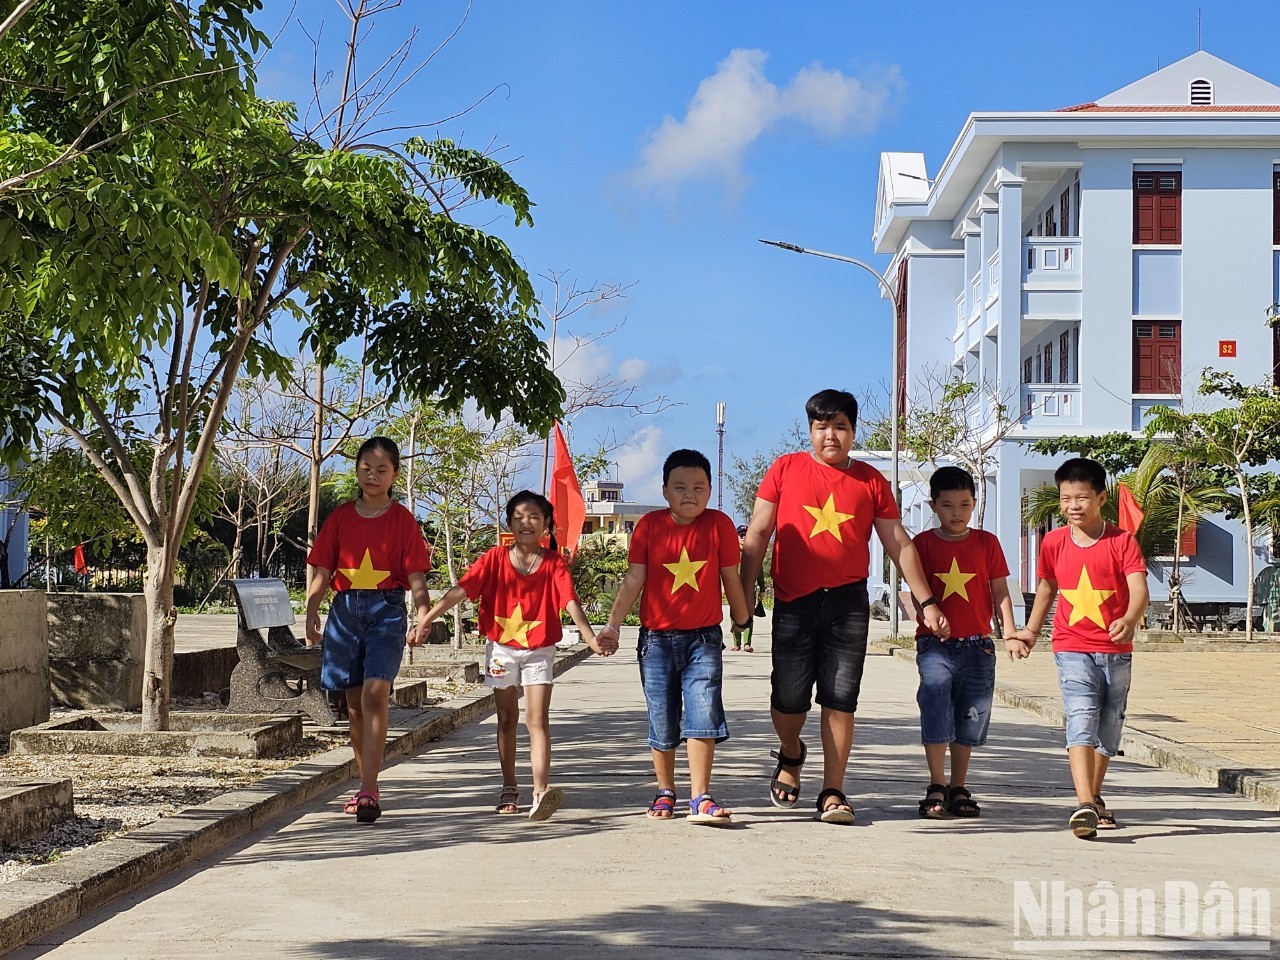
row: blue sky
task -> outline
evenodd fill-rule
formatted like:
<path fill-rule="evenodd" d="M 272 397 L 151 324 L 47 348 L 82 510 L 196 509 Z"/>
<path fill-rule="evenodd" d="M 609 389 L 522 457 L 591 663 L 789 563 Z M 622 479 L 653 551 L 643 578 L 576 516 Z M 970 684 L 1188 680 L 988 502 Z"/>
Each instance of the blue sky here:
<path fill-rule="evenodd" d="M 658 494 L 660 460 L 678 446 L 701 448 L 715 463 L 715 403 L 727 403 L 726 450 L 742 455 L 777 445 L 814 390 L 882 388 L 889 372 L 889 309 L 872 278 L 849 266 L 763 247 L 756 238 L 775 238 L 887 265 L 870 250 L 880 152 L 923 151 L 932 176 L 972 111 L 1050 109 L 1092 100 L 1197 50 L 1197 3 L 995 3 L 733 2 L 475 0 L 462 29 L 396 99 L 394 122 L 433 124 L 432 131 L 480 149 L 493 146 L 536 203 L 533 228 L 518 228 L 489 209 L 473 208 L 471 218 L 506 239 L 532 276 L 562 270 L 581 285 L 631 284 L 626 300 L 575 316 L 566 331 L 587 336 L 626 321 L 617 333 L 575 353 L 571 375 L 624 374 L 638 385 L 637 397 L 664 395 L 678 405 L 646 418 L 599 411 L 583 413 L 571 427 L 575 451 L 605 436 L 631 439 L 614 454 L 629 498 L 652 501 Z M 1280 82 L 1274 55 L 1280 7 L 1272 2 L 1201 3 L 1203 49 L 1273 82 Z M 309 96 L 312 48 L 296 21 L 336 42 L 348 28 L 331 0 L 301 0 L 259 73 L 261 93 L 290 100 Z M 364 62 L 379 60 L 416 27 L 423 57 L 449 35 L 468 9 L 463 0 L 407 0 L 374 25 Z M 278 26 L 281 6 L 274 3 L 259 23 Z M 457 119 L 442 122 L 497 88 L 492 95 Z M 340 66 L 336 46 L 326 62 Z"/>

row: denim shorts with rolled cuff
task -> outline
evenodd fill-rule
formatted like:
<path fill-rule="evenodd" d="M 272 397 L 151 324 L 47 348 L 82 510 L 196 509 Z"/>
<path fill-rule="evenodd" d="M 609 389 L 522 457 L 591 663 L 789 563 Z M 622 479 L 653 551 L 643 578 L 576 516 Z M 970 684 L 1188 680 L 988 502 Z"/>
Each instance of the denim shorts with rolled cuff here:
<path fill-rule="evenodd" d="M 1066 723 L 1066 747 L 1089 746 L 1105 756 L 1114 757 L 1119 753 L 1132 672 L 1132 653 L 1099 653 L 1063 652 L 1054 654 Z"/>
<path fill-rule="evenodd" d="M 958 743 L 964 746 L 975 747 L 985 745 L 990 722 L 995 682 L 995 649 L 991 637 L 975 636 L 942 640 L 935 636 L 919 636 L 916 641 L 916 663 L 920 679 L 916 700 L 920 709 L 922 743 L 926 745 Z"/>
<path fill-rule="evenodd" d="M 723 660 L 722 655 L 723 637 L 720 625 L 691 630 L 656 631 L 641 627 L 637 654 L 648 715 L 648 743 L 654 750 L 671 751 L 688 738 L 724 741 L 729 737 L 722 701 Z"/>
<path fill-rule="evenodd" d="M 407 634 L 407 615 L 404 589 L 397 588 L 388 590 L 346 590 L 337 592 L 332 601 L 323 636 L 321 682 L 325 689 L 338 691 L 359 688 L 368 680 L 378 679 L 393 683 L 399 671 Z"/>
<path fill-rule="evenodd" d="M 840 712 L 856 713 L 866 654 L 869 619 L 869 606 L 866 580 L 861 580 L 838 587 L 821 589 L 792 601 L 775 601 L 772 625 L 771 707 L 781 714 L 806 714 L 811 706 L 811 696 L 816 683 L 816 700 L 820 706 Z"/>

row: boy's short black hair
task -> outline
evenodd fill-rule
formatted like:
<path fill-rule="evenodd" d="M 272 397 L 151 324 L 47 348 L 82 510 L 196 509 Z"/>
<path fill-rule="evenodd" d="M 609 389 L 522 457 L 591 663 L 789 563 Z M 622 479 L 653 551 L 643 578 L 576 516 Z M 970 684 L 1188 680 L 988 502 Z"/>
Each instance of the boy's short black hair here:
<path fill-rule="evenodd" d="M 671 473 L 674 469 L 685 468 L 701 468 L 706 474 L 709 483 L 711 479 L 711 466 L 707 457 L 699 451 L 688 449 L 680 449 L 671 453 L 666 459 L 663 465 L 662 481 L 664 488 L 669 481 Z"/>
<path fill-rule="evenodd" d="M 1106 471 L 1099 462 L 1088 458 L 1079 457 L 1066 460 L 1054 473 L 1054 484 L 1060 487 L 1063 483 L 1084 483 L 1089 485 L 1096 493 L 1106 493 Z"/>
<path fill-rule="evenodd" d="M 857 427 L 858 404 L 855 397 L 850 392 L 833 389 L 825 389 L 811 396 L 804 406 L 809 425 L 817 421 L 831 421 L 840 413 L 844 413 L 852 426 Z"/>
<path fill-rule="evenodd" d="M 936 500 L 942 493 L 955 491 L 967 492 L 976 498 L 976 485 L 973 477 L 968 471 L 956 466 L 944 466 L 936 470 L 929 479 L 930 500 Z"/>

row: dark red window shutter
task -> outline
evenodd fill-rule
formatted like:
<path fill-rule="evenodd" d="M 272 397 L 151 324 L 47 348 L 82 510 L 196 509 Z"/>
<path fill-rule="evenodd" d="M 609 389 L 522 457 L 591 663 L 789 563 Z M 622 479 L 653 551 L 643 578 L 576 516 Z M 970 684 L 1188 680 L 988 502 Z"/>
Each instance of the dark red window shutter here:
<path fill-rule="evenodd" d="M 1181 171 L 1168 171 L 1164 172 L 1135 172 L 1133 181 L 1134 211 L 1134 244 L 1167 244 L 1172 245 L 1181 243 Z"/>
<path fill-rule="evenodd" d="M 1179 544 L 1178 549 L 1179 555 L 1190 557 L 1196 555 L 1198 546 L 1198 522 L 1193 521 L 1185 525 L 1179 540 Z"/>

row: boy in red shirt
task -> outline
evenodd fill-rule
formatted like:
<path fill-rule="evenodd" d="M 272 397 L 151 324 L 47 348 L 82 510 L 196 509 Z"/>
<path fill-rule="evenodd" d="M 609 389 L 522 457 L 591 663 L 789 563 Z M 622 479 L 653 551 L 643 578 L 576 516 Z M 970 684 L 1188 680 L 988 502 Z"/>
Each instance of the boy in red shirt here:
<path fill-rule="evenodd" d="M 951 632 L 950 639 L 937 637 L 919 616 L 916 637 L 916 662 L 920 678 L 917 696 L 921 717 L 921 733 L 931 781 L 919 806 L 919 816 L 941 820 L 947 812 L 956 817 L 978 817 L 980 808 L 965 785 L 972 749 L 986 743 L 995 686 L 995 651 L 992 636 L 992 609 L 999 610 L 1009 659 L 1028 657 L 1031 648 L 1016 636 L 1012 604 L 1007 585 L 1008 567 L 998 539 L 988 531 L 968 527 L 975 505 L 976 486 L 972 475 L 958 466 L 938 468 L 930 478 L 930 505 L 940 524 L 912 539 L 925 577 L 935 591 Z M 945 775 L 948 749 L 951 761 L 949 787 Z"/>
<path fill-rule="evenodd" d="M 823 788 L 817 799 L 818 818 L 827 823 L 852 824 L 855 815 L 842 789 L 854 733 L 854 720 L 866 652 L 869 612 L 867 585 L 870 534 L 874 530 L 924 610 L 925 621 L 937 636 L 948 636 L 946 622 L 922 574 L 914 547 L 902 524 L 893 489 L 876 469 L 850 458 L 857 418 L 857 400 L 846 391 L 822 390 L 805 403 L 812 450 L 780 456 L 769 469 L 760 485 L 745 540 L 740 577 L 747 587 L 749 608 L 754 601 L 750 594 L 771 537 L 775 534 L 772 570 L 775 598 L 772 645 L 771 716 L 780 743 L 769 796 L 774 806 L 792 808 L 799 798 L 799 775 L 808 751 L 801 737 L 816 683 L 824 748 Z"/>
<path fill-rule="evenodd" d="M 659 790 L 647 812 L 654 819 L 672 819 L 675 802 L 675 750 L 682 739 L 687 745 L 691 792 L 689 823 L 723 827 L 731 823 L 731 811 L 718 805 L 709 791 L 715 744 L 729 738 L 721 696 L 723 672 L 721 587 L 728 600 L 735 628 L 745 627 L 751 615 L 738 575 L 739 551 L 735 526 L 725 513 L 707 509 L 711 491 L 711 466 L 704 454 L 683 448 L 672 453 L 664 462 L 662 491 L 670 509 L 648 512 L 636 525 L 629 547 L 629 564 L 605 628 L 599 633 L 600 642 L 617 641 L 619 626 L 641 595 L 638 657 L 649 719 L 649 740 Z"/>
<path fill-rule="evenodd" d="M 1110 759 L 1118 753 L 1131 678 L 1133 633 L 1148 604 L 1146 565 L 1134 536 L 1102 519 L 1101 510 L 1106 501 L 1106 474 L 1099 462 L 1075 457 L 1059 467 L 1054 476 L 1067 525 L 1048 532 L 1041 544 L 1038 563 L 1039 580 L 1033 609 L 1018 637 L 1034 645 L 1056 594 L 1059 600 L 1052 631 L 1052 643 L 1064 708 L 1070 768 L 1078 805 L 1068 821 L 1076 837 L 1089 838 L 1100 828 L 1116 828 L 1117 822 L 1100 795 Z"/>

